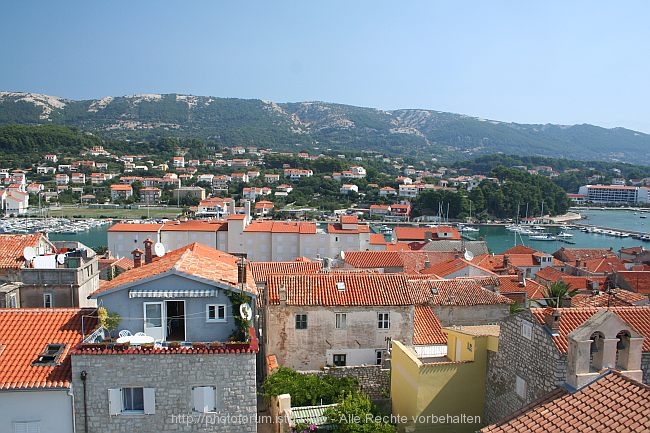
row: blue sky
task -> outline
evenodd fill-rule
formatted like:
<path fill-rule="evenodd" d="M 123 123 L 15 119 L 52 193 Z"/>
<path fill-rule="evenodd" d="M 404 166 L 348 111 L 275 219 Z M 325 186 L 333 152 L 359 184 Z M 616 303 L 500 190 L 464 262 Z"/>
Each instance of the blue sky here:
<path fill-rule="evenodd" d="M 141 93 L 180 93 L 291 102 L 316 100 L 385 109 L 412 108 L 432 109 L 520 123 L 590 123 L 607 127 L 621 126 L 650 133 L 650 55 L 650 2 L 644 1 L 399 1 L 367 0 L 165 1 L 132 0 L 92 1 L 24 1 L 3 1 L 0 5 L 0 90 L 39 92 L 76 100 Z"/>

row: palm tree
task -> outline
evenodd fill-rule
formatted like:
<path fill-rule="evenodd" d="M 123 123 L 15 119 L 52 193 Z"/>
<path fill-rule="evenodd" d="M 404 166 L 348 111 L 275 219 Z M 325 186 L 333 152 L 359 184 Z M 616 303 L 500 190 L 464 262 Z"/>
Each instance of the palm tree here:
<path fill-rule="evenodd" d="M 544 291 L 544 298 L 548 306 L 552 307 L 557 308 L 561 307 L 562 303 L 562 299 L 567 296 L 572 297 L 579 292 L 577 289 L 571 289 L 571 284 L 566 283 L 560 280 L 553 283 Z"/>

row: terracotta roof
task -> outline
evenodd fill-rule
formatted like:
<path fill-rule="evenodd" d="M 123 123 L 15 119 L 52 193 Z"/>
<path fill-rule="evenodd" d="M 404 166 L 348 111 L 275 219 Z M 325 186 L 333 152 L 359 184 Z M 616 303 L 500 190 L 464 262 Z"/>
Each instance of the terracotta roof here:
<path fill-rule="evenodd" d="M 195 242 L 167 253 L 162 257 L 154 259 L 152 263 L 128 270 L 109 281 L 103 282 L 99 289 L 92 293 L 90 297 L 96 297 L 105 291 L 121 288 L 127 285 L 132 285 L 141 280 L 151 278 L 169 272 L 190 275 L 208 280 L 215 283 L 219 283 L 238 288 L 238 273 L 237 264 L 238 258 L 229 254 Z M 247 280 L 246 288 L 249 293 L 256 294 L 256 289 L 251 275 Z"/>
<path fill-rule="evenodd" d="M 333 234 L 350 234 L 367 233 L 371 232 L 369 226 L 365 224 L 359 224 L 353 229 L 343 229 L 342 224 L 338 223 L 328 224 L 328 233 Z"/>
<path fill-rule="evenodd" d="M 110 266 L 118 267 L 123 270 L 127 270 L 133 268 L 134 266 L 133 260 L 126 257 L 120 258 L 102 258 L 98 259 L 99 270 L 105 269 Z"/>
<path fill-rule="evenodd" d="M 513 254 L 532 254 L 537 252 L 537 250 L 527 247 L 523 245 L 517 245 L 503 252 L 502 254 L 506 255 Z"/>
<path fill-rule="evenodd" d="M 371 245 L 386 245 L 387 243 L 386 239 L 385 239 L 384 235 L 376 233 L 372 233 L 370 234 L 370 238 L 369 240 Z"/>
<path fill-rule="evenodd" d="M 510 294 L 525 292 L 529 300 L 543 299 L 545 290 L 546 290 L 545 286 L 531 279 L 525 279 L 525 286 L 522 287 L 519 283 L 519 277 L 516 275 L 506 275 L 498 277 L 500 283 L 499 288 L 499 292 L 505 295 Z"/>
<path fill-rule="evenodd" d="M 341 215 L 340 218 L 340 223 L 343 224 L 358 224 L 358 217 L 354 215 Z"/>
<path fill-rule="evenodd" d="M 223 221 L 217 221 L 190 220 L 181 222 L 172 221 L 165 223 L 161 229 L 161 231 L 185 231 L 208 232 L 213 232 L 227 230 L 227 222 Z"/>
<path fill-rule="evenodd" d="M 415 304 L 414 297 L 410 292 L 404 275 L 398 274 L 372 274 L 339 273 L 335 274 L 272 275 L 268 277 L 267 286 L 269 304 L 280 304 L 279 293 L 281 285 L 286 289 L 286 305 L 318 306 L 398 306 Z"/>
<path fill-rule="evenodd" d="M 426 240 L 427 233 L 431 233 L 433 240 L 442 239 L 461 240 L 460 235 L 457 229 L 449 226 L 425 227 L 405 227 L 397 226 L 394 230 L 394 236 L 399 241 L 422 241 Z M 452 234 L 447 237 L 440 237 L 439 234 L 444 232 Z"/>
<path fill-rule="evenodd" d="M 430 306 L 422 305 L 415 305 L 414 318 L 413 343 L 415 345 L 422 345 L 447 344 L 447 335 L 442 330 L 442 325 L 434 313 Z"/>
<path fill-rule="evenodd" d="M 504 270 L 504 255 L 482 254 L 474 257 L 470 262 L 481 267 L 488 270 L 495 272 Z"/>
<path fill-rule="evenodd" d="M 132 191 L 132 189 L 131 185 L 125 184 L 113 184 L 115 185 L 111 185 L 110 189 L 114 191 Z"/>
<path fill-rule="evenodd" d="M 581 308 L 561 308 L 559 335 L 551 337 L 561 353 L 567 353 L 567 335 L 581 325 L 599 311 L 605 308 L 589 307 L 583 307 Z M 643 352 L 650 352 L 650 306 L 637 306 L 633 307 L 611 307 L 608 309 L 616 314 L 624 321 L 645 337 L 643 344 Z M 552 308 L 534 308 L 530 311 L 540 324 L 544 326 L 544 317 L 552 312 Z"/>
<path fill-rule="evenodd" d="M 613 371 L 608 371 L 596 381 L 577 391 L 571 393 L 562 388 L 558 388 L 498 423 L 485 427 L 480 431 L 484 433 L 501 433 L 524 432 L 536 433 L 593 432 L 650 432 L 650 387 Z"/>
<path fill-rule="evenodd" d="M 318 273 L 322 268 L 322 263 L 318 261 L 309 262 L 305 261 L 288 261 L 286 262 L 249 262 L 250 268 L 256 283 L 265 283 L 270 274 L 297 274 Z"/>
<path fill-rule="evenodd" d="M 617 271 L 616 276 L 617 282 L 623 280 L 629 289 L 646 295 L 650 295 L 650 271 Z"/>
<path fill-rule="evenodd" d="M 158 232 L 163 226 L 163 224 L 151 224 L 153 223 L 138 224 L 116 223 L 110 227 L 107 231 L 110 232 Z"/>
<path fill-rule="evenodd" d="M 419 251 L 407 251 L 345 251 L 345 263 L 356 268 L 364 268 L 368 269 L 383 268 L 399 268 L 406 273 L 417 273 L 424 269 L 427 261 L 431 265 L 447 261 L 454 258 L 455 253 L 451 252 Z"/>
<path fill-rule="evenodd" d="M 610 291 L 611 295 L 606 293 L 599 293 L 595 295 L 589 294 L 577 294 L 571 298 L 571 307 L 596 307 L 619 306 L 648 305 L 649 301 L 647 296 L 639 293 L 636 293 L 621 289 L 614 289 Z"/>
<path fill-rule="evenodd" d="M 25 261 L 23 253 L 25 247 L 37 247 L 43 235 L 39 233 L 33 234 L 16 235 L 8 234 L 4 234 L 0 235 L 0 269 L 19 269 L 24 265 Z"/>
<path fill-rule="evenodd" d="M 612 250 L 604 248 L 585 249 L 577 248 L 566 248 L 562 247 L 552 255 L 560 260 L 573 264 L 577 259 L 582 261 L 596 258 L 611 257 L 616 257 L 615 253 Z"/>
<path fill-rule="evenodd" d="M 465 268 L 471 268 L 475 272 L 479 272 L 481 277 L 490 274 L 496 276 L 493 272 L 460 258 L 456 258 L 448 261 L 435 264 L 429 268 L 421 270 L 421 273 L 428 274 L 435 274 L 444 277 L 459 271 Z"/>
<path fill-rule="evenodd" d="M 15 389 L 56 388 L 69 387 L 71 378 L 71 366 L 69 355 L 72 348 L 81 341 L 83 333 L 88 334 L 96 328 L 97 320 L 92 314 L 94 309 L 0 309 L 0 346 L 4 346 L 4 350 L 0 351 L 0 390 Z M 55 366 L 33 366 L 32 364 L 46 348 L 48 344 L 65 344 L 63 351 Z M 82 331 L 82 316 L 84 316 L 83 323 L 84 328 Z"/>
<path fill-rule="evenodd" d="M 253 221 L 243 230 L 246 232 L 258 232 L 281 233 L 289 233 L 312 234 L 316 234 L 316 224 L 312 222 L 302 222 L 280 221 Z"/>
<path fill-rule="evenodd" d="M 554 282 L 558 281 L 564 277 L 569 277 L 570 275 L 563 272 L 559 270 L 549 266 L 540 269 L 536 274 L 534 278 L 544 280 L 550 282 Z"/>
<path fill-rule="evenodd" d="M 414 295 L 422 299 L 428 299 L 429 305 L 440 306 L 466 306 L 485 305 L 512 304 L 512 300 L 502 295 L 483 288 L 480 282 L 469 278 L 458 278 L 449 280 L 441 279 L 409 279 L 409 285 Z"/>

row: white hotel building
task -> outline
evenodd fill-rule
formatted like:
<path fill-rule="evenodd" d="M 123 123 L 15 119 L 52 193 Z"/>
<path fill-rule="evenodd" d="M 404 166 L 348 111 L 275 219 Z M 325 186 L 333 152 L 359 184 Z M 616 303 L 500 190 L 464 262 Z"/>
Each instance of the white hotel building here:
<path fill-rule="evenodd" d="M 586 185 L 580 187 L 578 194 L 586 196 L 586 201 L 594 203 L 615 203 L 624 204 L 649 203 L 649 191 L 646 187 L 611 185 Z"/>

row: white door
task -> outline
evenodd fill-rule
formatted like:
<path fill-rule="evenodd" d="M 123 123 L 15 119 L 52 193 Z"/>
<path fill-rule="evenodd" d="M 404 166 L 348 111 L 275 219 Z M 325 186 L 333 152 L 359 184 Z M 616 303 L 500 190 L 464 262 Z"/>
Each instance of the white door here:
<path fill-rule="evenodd" d="M 152 337 L 156 340 L 165 340 L 165 329 L 163 325 L 165 323 L 163 315 L 163 302 L 144 302 L 144 330 L 145 334 Z"/>

